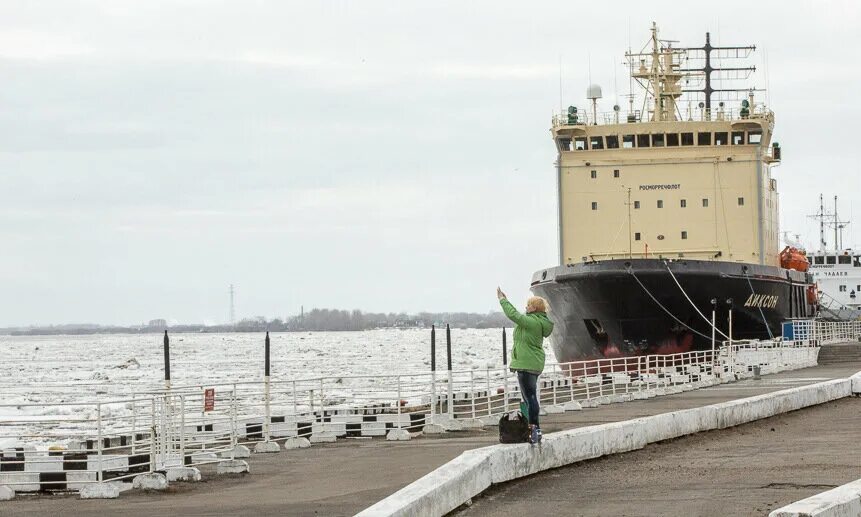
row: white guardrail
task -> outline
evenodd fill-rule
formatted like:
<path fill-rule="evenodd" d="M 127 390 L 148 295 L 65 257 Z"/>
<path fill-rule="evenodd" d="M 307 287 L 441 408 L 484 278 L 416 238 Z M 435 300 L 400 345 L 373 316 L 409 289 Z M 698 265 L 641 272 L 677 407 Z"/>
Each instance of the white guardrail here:
<path fill-rule="evenodd" d="M 292 446 L 340 438 L 385 436 L 391 439 L 409 439 L 410 433 L 451 431 L 494 424 L 501 414 L 519 407 L 520 395 L 515 375 L 504 366 L 468 370 L 270 380 L 209 385 L 175 385 L 163 390 L 138 392 L 124 398 L 111 399 L 100 394 L 98 384 L 48 384 L 37 387 L 0 384 L 0 483 L 18 491 L 80 490 L 87 484 L 126 480 L 137 475 L 184 466 L 199 466 L 247 455 L 247 449 L 237 446 L 288 440 Z M 562 364 L 548 363 L 541 377 L 539 395 L 544 413 L 553 413 L 683 391 L 747 377 L 816 365 L 820 345 L 859 339 L 861 323 L 798 320 L 791 323 L 792 340 L 723 342 L 717 350 L 582 361 Z M 31 403 L 3 403 L 3 399 L 26 392 Z M 55 400 L 60 393 L 64 402 L 39 402 L 40 398 Z"/>

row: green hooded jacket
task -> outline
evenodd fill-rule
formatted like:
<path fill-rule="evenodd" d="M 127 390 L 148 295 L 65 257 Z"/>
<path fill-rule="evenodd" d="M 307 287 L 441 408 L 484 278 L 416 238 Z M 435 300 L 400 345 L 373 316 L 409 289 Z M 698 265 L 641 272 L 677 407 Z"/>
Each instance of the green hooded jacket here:
<path fill-rule="evenodd" d="M 522 314 L 506 299 L 500 299 L 500 304 L 506 316 L 516 324 L 513 336 L 514 342 L 510 366 L 511 370 L 523 370 L 538 374 L 543 371 L 545 362 L 545 355 L 542 345 L 543 339 L 551 334 L 554 326 L 544 312 L 537 312 Z"/>

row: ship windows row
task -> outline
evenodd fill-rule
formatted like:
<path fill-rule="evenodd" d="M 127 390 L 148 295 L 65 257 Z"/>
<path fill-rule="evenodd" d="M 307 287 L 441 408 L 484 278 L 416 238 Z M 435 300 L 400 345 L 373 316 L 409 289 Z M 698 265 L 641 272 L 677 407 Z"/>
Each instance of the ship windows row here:
<path fill-rule="evenodd" d="M 853 256 L 849 255 L 828 255 L 826 256 L 818 255 L 813 257 L 812 264 L 819 265 L 827 264 L 831 265 L 836 264 L 843 264 L 845 265 L 852 264 L 856 267 L 861 267 L 861 257 L 857 256 L 853 260 Z"/>
<path fill-rule="evenodd" d="M 559 148 L 564 151 L 578 151 L 629 148 L 653 148 L 688 146 L 715 146 L 738 145 L 759 145 L 762 141 L 762 131 L 704 132 L 660 133 L 596 136 L 567 138 L 558 138 Z"/>
<path fill-rule="evenodd" d="M 709 199 L 704 197 L 701 201 L 702 207 L 706 208 L 709 207 Z M 638 199 L 633 202 L 633 209 L 641 209 L 641 203 Z M 738 197 L 737 202 L 738 206 L 744 206 L 745 202 L 744 197 Z M 687 199 L 680 199 L 680 208 L 687 208 Z M 658 199 L 656 203 L 657 208 L 664 208 L 664 200 Z M 598 202 L 591 202 L 591 210 L 598 210 Z"/>
<path fill-rule="evenodd" d="M 688 238 L 688 232 L 686 231 L 680 231 L 680 236 L 682 240 L 687 240 Z M 642 237 L 640 232 L 635 232 L 634 235 L 634 240 L 637 241 L 641 241 Z M 663 235 L 659 235 L 657 238 L 661 240 L 665 239 Z"/>

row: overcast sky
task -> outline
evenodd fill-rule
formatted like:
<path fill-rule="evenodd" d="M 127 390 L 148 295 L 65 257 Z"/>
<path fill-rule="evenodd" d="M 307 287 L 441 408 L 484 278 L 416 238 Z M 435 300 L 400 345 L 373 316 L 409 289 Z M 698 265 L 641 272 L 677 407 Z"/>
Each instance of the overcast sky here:
<path fill-rule="evenodd" d="M 604 87 L 603 109 L 608 110 L 628 88 L 622 56 L 629 43 L 641 46 L 656 15 L 663 37 L 698 46 L 709 29 L 718 43 L 758 45 L 756 86 L 765 87 L 764 56 L 784 162 L 775 172 L 781 193 L 783 228 L 816 242 L 816 225 L 804 216 L 816 211 L 819 193 L 842 196 L 841 210 L 861 212 L 857 122 L 860 118 L 859 7 L 855 2 L 710 2 L 713 11 L 678 2 L 574 2 L 250 1 L 3 1 L 0 12 L 0 326 L 73 322 L 136 323 L 154 318 L 213 323 L 229 319 L 228 284 L 235 283 L 237 316 L 283 317 L 314 306 L 379 311 L 487 311 L 497 307 L 494 290 L 498 283 L 515 299 L 525 299 L 532 272 L 557 263 L 554 149 L 548 131 L 552 112 L 558 109 L 560 57 L 565 104 L 583 104 L 589 76 Z M 861 243 L 853 230 L 845 243 Z"/>

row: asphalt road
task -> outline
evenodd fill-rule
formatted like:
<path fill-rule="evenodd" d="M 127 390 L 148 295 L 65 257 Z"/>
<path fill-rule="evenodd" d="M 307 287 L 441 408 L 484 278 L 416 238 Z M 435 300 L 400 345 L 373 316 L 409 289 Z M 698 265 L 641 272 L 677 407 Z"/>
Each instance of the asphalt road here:
<path fill-rule="evenodd" d="M 641 450 L 605 457 L 550 471 L 492 488 L 474 500 L 472 506 L 456 513 L 461 517 L 545 515 L 596 516 L 761 516 L 789 503 L 861 478 L 861 398 L 846 398 L 834 402 L 723 430 L 702 433 L 651 445 Z"/>

